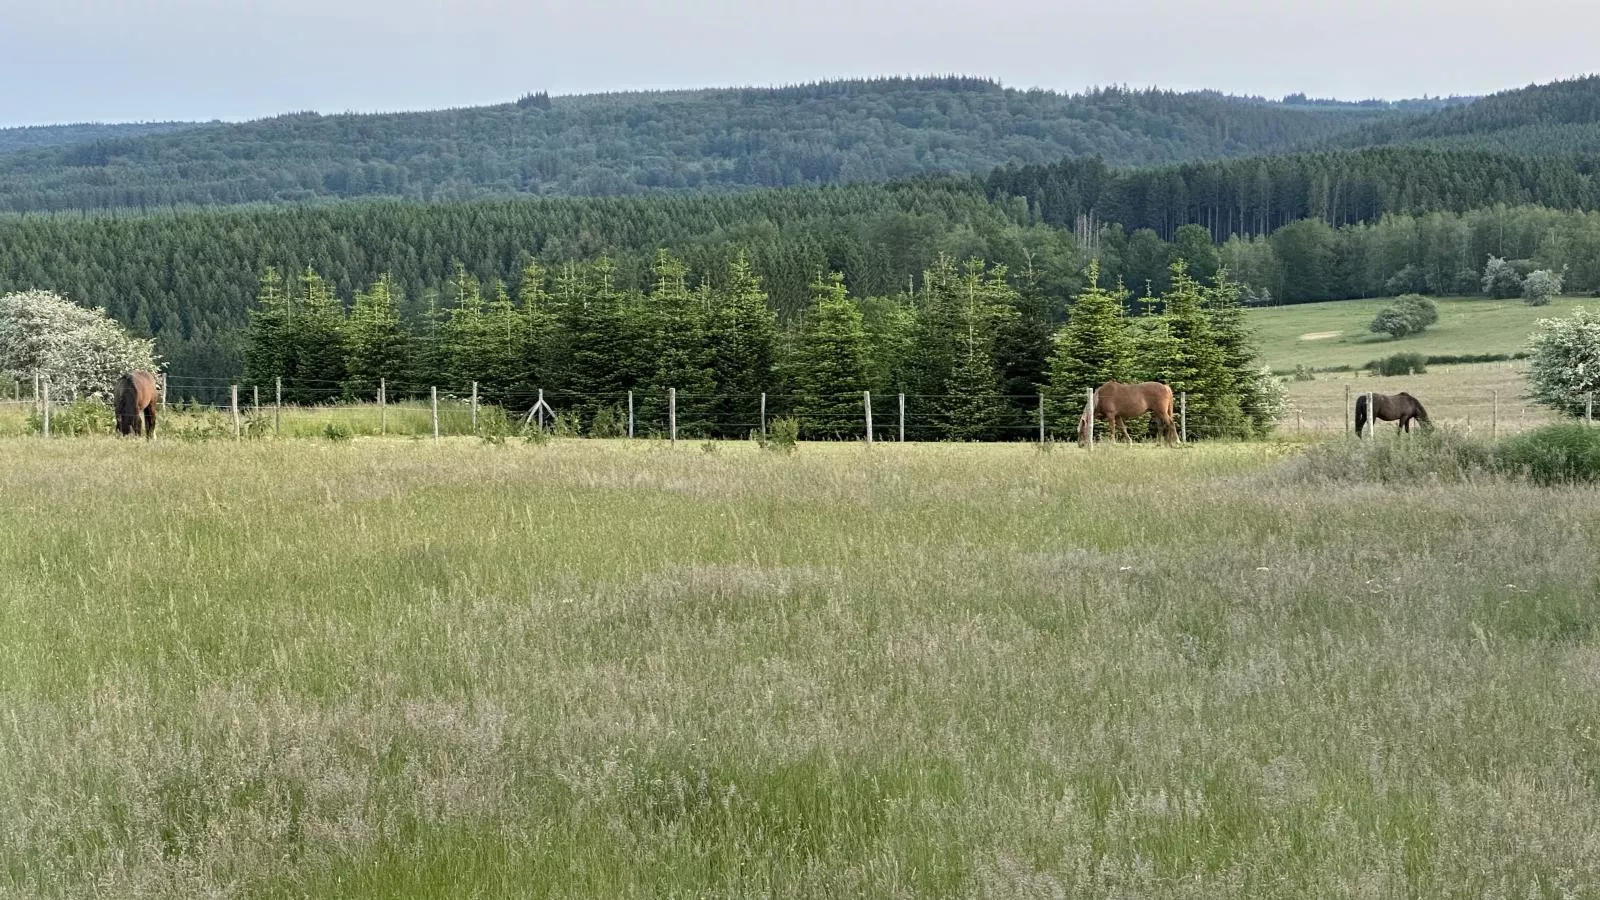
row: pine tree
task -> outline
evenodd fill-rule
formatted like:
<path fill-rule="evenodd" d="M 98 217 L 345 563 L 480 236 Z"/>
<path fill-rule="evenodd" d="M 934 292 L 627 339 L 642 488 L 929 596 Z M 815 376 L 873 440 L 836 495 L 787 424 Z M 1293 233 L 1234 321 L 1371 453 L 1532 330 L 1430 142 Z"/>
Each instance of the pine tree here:
<path fill-rule="evenodd" d="M 330 286 L 322 276 L 308 267 L 300 277 L 301 286 L 300 313 L 294 318 L 292 327 L 293 361 L 292 373 L 285 380 L 285 398 L 298 403 L 325 402 L 340 397 L 346 376 L 345 363 L 347 354 L 344 313 Z"/>
<path fill-rule="evenodd" d="M 527 318 L 513 302 L 504 285 L 496 283 L 494 294 L 482 319 L 481 331 L 486 355 L 481 365 L 480 391 L 490 403 L 509 404 L 513 394 L 523 392 L 527 389 L 528 372 L 524 367 L 529 339 Z"/>
<path fill-rule="evenodd" d="M 439 331 L 444 382 L 440 387 L 459 392 L 468 391 L 472 382 L 486 382 L 492 347 L 483 301 L 481 283 L 458 262 L 451 286 L 453 305 Z"/>
<path fill-rule="evenodd" d="M 565 343 L 558 339 L 556 299 L 546 290 L 547 272 L 536 262 L 529 260 L 523 266 L 518 283 L 517 299 L 523 321 L 522 328 L 524 338 L 519 368 L 523 375 L 522 390 L 534 395 L 540 389 L 558 388 L 559 373 L 564 365 Z"/>
<path fill-rule="evenodd" d="M 1212 437 L 1237 433 L 1242 421 L 1238 394 L 1213 330 L 1201 286 L 1188 274 L 1186 263 L 1180 259 L 1171 265 L 1171 289 L 1163 295 L 1164 317 L 1171 333 L 1175 352 L 1168 365 L 1171 377 L 1168 383 L 1175 395 L 1187 394 L 1188 434 Z"/>
<path fill-rule="evenodd" d="M 850 298 L 839 273 L 831 273 L 825 280 L 819 279 L 813 283 L 813 301 L 801 328 L 791 362 L 790 378 L 796 397 L 794 412 L 804 435 L 811 438 L 832 439 L 857 437 L 865 432 L 861 393 L 867 385 L 866 338 L 860 308 Z"/>
<path fill-rule="evenodd" d="M 713 350 L 717 403 L 713 412 L 719 436 L 735 436 L 759 428 L 760 394 L 773 390 L 777 337 L 777 318 L 757 277 L 742 251 L 729 266 L 726 285 L 714 292 L 708 337 Z"/>
<path fill-rule="evenodd" d="M 1087 393 L 1109 380 L 1128 381 L 1133 368 L 1134 348 L 1123 314 L 1125 291 L 1111 292 L 1099 287 L 1099 261 L 1091 261 L 1088 271 L 1088 287 L 1072 302 L 1067 325 L 1058 332 L 1049 366 L 1049 382 L 1046 392 L 1047 411 L 1056 428 L 1073 428 L 1087 401 Z"/>
<path fill-rule="evenodd" d="M 348 351 L 344 389 L 345 397 L 371 399 L 382 380 L 402 389 L 410 374 L 412 344 L 399 315 L 400 296 L 392 276 L 386 272 L 366 290 L 357 292 L 348 320 Z"/>
<path fill-rule="evenodd" d="M 285 280 L 276 268 L 269 266 L 260 278 L 255 307 L 250 312 L 244 355 L 246 380 L 255 386 L 274 385 L 277 378 L 292 373 L 295 367 L 292 336 L 294 304 L 286 289 Z"/>
<path fill-rule="evenodd" d="M 641 385 L 641 412 L 648 419 L 666 421 L 668 416 L 669 391 L 675 389 L 677 426 L 680 435 L 696 436 L 709 433 L 717 397 L 714 354 L 707 338 L 709 290 L 704 288 L 691 293 L 686 285 L 686 269 L 682 261 L 664 251 L 659 253 L 654 265 L 655 284 L 645 303 L 644 317 L 652 369 Z"/>
<path fill-rule="evenodd" d="M 1231 387 L 1249 430 L 1257 434 L 1265 434 L 1276 425 L 1274 405 L 1264 388 L 1261 362 L 1254 335 L 1246 322 L 1244 310 L 1240 300 L 1241 286 L 1230 279 L 1226 269 L 1217 271 L 1213 285 L 1203 291 L 1212 336 L 1219 350 Z"/>

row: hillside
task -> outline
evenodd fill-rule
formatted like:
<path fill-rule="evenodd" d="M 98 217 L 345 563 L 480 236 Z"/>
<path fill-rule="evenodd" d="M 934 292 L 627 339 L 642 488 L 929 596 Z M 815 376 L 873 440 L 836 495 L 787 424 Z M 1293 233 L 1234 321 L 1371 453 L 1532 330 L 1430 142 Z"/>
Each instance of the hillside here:
<path fill-rule="evenodd" d="M 511 195 L 609 196 L 653 192 L 710 191 L 883 180 L 929 172 L 985 173 L 1001 163 L 1040 164 L 1061 158 L 1098 155 L 1112 165 L 1148 165 L 1279 152 L 1390 118 L 1412 115 L 1390 106 L 1288 104 L 1216 94 L 1108 89 L 1075 95 L 1009 89 L 991 81 L 963 78 L 896 78 L 767 89 L 729 89 L 555 97 L 529 95 L 516 103 L 435 112 L 361 115 L 296 114 L 239 124 L 218 124 L 171 133 L 109 138 L 0 156 L 0 209 L 19 211 L 277 202 L 374 196 L 435 200 Z"/>
<path fill-rule="evenodd" d="M 1600 75 L 1591 75 L 1499 92 L 1466 105 L 1454 106 L 1416 116 L 1392 117 L 1323 140 L 1327 146 L 1345 148 L 1413 144 L 1536 155 L 1600 155 Z"/>
<path fill-rule="evenodd" d="M 1300 304 L 1247 311 L 1248 320 L 1259 335 L 1263 361 L 1279 372 L 1290 372 L 1300 365 L 1312 370 L 1342 367 L 1360 368 L 1375 359 L 1398 353 L 1418 353 L 1426 356 L 1511 355 L 1526 350 L 1527 341 L 1540 319 L 1564 317 L 1580 306 L 1594 307 L 1594 298 L 1563 298 L 1543 307 L 1533 307 L 1516 300 L 1495 300 L 1479 297 L 1439 299 L 1439 322 L 1424 333 L 1398 340 L 1369 332 L 1368 326 L 1379 308 L 1390 303 L 1389 299 L 1353 300 Z"/>
<path fill-rule="evenodd" d="M 163 123 L 124 123 L 112 124 L 96 123 L 0 128 L 0 154 L 26 150 L 32 150 L 98 141 L 116 140 L 202 127 L 194 123 L 167 122 Z"/>

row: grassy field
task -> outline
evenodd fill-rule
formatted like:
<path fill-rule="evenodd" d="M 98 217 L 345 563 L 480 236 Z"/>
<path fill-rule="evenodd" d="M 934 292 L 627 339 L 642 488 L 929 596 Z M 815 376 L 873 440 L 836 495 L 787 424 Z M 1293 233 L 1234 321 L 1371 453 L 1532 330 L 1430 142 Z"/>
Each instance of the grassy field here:
<path fill-rule="evenodd" d="M 804 446 L 787 458 L 731 443 L 718 450 L 594 441 L 489 447 L 472 441 L 143 442 L 0 440 L 0 895 L 58 897 L 1029 897 L 1582 896 L 1600 882 L 1600 674 L 1593 545 L 1600 493 L 1488 482 L 1405 490 L 1299 481 L 1279 444 L 1041 451 L 1025 445 Z"/>
<path fill-rule="evenodd" d="M 1347 429 L 1346 388 L 1352 405 L 1356 396 L 1369 391 L 1380 393 L 1409 392 L 1423 403 L 1433 421 L 1478 437 L 1512 434 L 1549 424 L 1559 419 L 1553 412 L 1526 399 L 1528 388 L 1525 362 L 1433 366 L 1421 375 L 1374 377 L 1364 373 L 1323 373 L 1308 381 L 1287 381 L 1290 409 L 1280 421 L 1279 434 L 1286 436 L 1301 434 L 1313 436 L 1342 432 Z"/>
<path fill-rule="evenodd" d="M 1257 330 L 1264 361 L 1278 372 L 1291 372 L 1298 364 L 1312 369 L 1339 366 L 1359 367 L 1374 359 L 1402 352 L 1415 352 L 1427 355 L 1508 354 L 1523 351 L 1538 318 L 1567 316 L 1575 307 L 1600 305 L 1595 298 L 1561 298 L 1544 307 L 1531 307 L 1517 300 L 1491 300 L 1483 298 L 1438 299 L 1439 321 L 1421 335 L 1398 340 L 1369 332 L 1368 327 L 1378 310 L 1392 300 L 1355 300 L 1281 306 L 1248 310 L 1248 320 Z"/>

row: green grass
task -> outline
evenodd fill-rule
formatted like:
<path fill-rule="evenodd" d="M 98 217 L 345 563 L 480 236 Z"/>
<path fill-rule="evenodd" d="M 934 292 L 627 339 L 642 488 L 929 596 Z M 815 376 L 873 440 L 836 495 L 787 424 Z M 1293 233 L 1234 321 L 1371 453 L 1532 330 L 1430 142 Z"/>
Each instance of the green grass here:
<path fill-rule="evenodd" d="M 416 442 L 359 438 L 346 443 L 0 439 L 0 845 L 0 895 L 55 897 L 941 897 L 1213 897 L 1581 895 L 1599 882 L 1600 658 L 1593 551 L 1600 492 L 1484 481 L 1446 486 L 1300 483 L 1280 472 L 1287 448 L 1265 445 L 1034 450 L 1026 445 L 813 445 L 787 457 L 733 442 L 715 453 L 651 442 Z"/>
<path fill-rule="evenodd" d="M 1392 301 L 1388 298 L 1301 304 L 1248 310 L 1248 321 L 1257 331 L 1264 361 L 1276 371 L 1289 373 L 1298 365 L 1316 369 L 1340 366 L 1360 367 L 1374 359 L 1401 352 L 1416 352 L 1426 355 L 1511 354 L 1524 351 L 1538 318 L 1567 316 L 1576 306 L 1600 304 L 1595 298 L 1561 298 L 1544 307 L 1531 307 L 1518 300 L 1492 300 L 1484 298 L 1439 298 L 1439 321 L 1421 335 L 1399 340 L 1371 333 L 1367 328 L 1379 309 Z"/>

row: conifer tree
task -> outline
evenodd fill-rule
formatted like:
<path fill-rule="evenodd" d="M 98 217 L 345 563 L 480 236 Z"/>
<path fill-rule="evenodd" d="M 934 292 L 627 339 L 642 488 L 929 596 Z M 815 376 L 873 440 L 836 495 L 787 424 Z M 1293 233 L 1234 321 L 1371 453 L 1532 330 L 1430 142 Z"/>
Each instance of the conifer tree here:
<path fill-rule="evenodd" d="M 742 252 L 730 263 L 725 285 L 713 293 L 708 337 L 714 356 L 713 364 L 718 402 L 713 411 L 718 435 L 735 436 L 759 427 L 760 393 L 773 391 L 778 321 L 758 278 Z"/>
<path fill-rule="evenodd" d="M 860 308 L 850 297 L 839 272 L 813 282 L 813 301 L 802 324 L 792 358 L 790 378 L 796 395 L 794 412 L 806 437 L 821 439 L 851 438 L 865 433 L 861 394 L 867 385 L 866 338 Z"/>
<path fill-rule="evenodd" d="M 667 422 L 670 390 L 675 390 L 677 424 L 679 435 L 696 436 L 709 433 L 712 415 L 717 401 L 714 354 L 707 338 L 709 290 L 703 289 L 690 293 L 686 281 L 686 268 L 681 260 L 662 250 L 654 263 L 654 286 L 644 305 L 642 325 L 647 329 L 648 359 L 654 364 L 640 386 L 642 394 L 640 408 L 645 418 Z"/>
<path fill-rule="evenodd" d="M 346 375 L 345 362 L 347 354 L 344 313 L 330 286 L 322 276 L 308 267 L 300 277 L 302 295 L 299 302 L 299 314 L 294 317 L 292 327 L 293 363 L 292 372 L 285 380 L 285 398 L 298 403 L 327 402 L 340 396 Z"/>
<path fill-rule="evenodd" d="M 1248 429 L 1257 434 L 1264 434 L 1276 425 L 1274 405 L 1263 384 L 1262 365 L 1254 336 L 1246 321 L 1241 299 L 1241 286 L 1230 278 L 1226 269 L 1217 271 L 1213 285 L 1203 290 L 1205 308 L 1208 314 L 1212 337 L 1218 348 L 1231 388 Z"/>
<path fill-rule="evenodd" d="M 1168 383 L 1175 395 L 1186 394 L 1190 436 L 1214 437 L 1237 433 L 1242 421 L 1238 396 L 1221 348 L 1217 342 L 1201 286 L 1189 275 L 1184 260 L 1176 260 L 1171 265 L 1171 287 L 1163 296 L 1164 318 L 1171 332 L 1173 355 L 1167 365 L 1171 376 Z"/>
<path fill-rule="evenodd" d="M 369 399 L 374 396 L 381 380 L 401 389 L 410 376 L 412 345 L 399 314 L 400 293 L 391 275 L 385 273 L 366 290 L 357 292 L 348 320 L 348 351 L 344 392 L 348 398 Z"/>
<path fill-rule="evenodd" d="M 255 385 L 274 385 L 276 379 L 293 372 L 295 366 L 292 333 L 294 310 L 293 298 L 289 294 L 283 277 L 275 267 L 268 266 L 260 279 L 255 308 L 251 310 L 244 351 L 246 380 Z"/>
<path fill-rule="evenodd" d="M 1046 391 L 1047 411 L 1055 428 L 1072 430 L 1087 401 L 1087 390 L 1099 388 L 1106 380 L 1128 381 L 1133 368 L 1134 348 L 1123 313 L 1126 292 L 1120 289 L 1114 293 L 1099 287 L 1099 261 L 1091 261 L 1088 270 L 1088 287 L 1072 302 L 1067 325 L 1058 332 L 1049 365 L 1049 384 Z"/>
<path fill-rule="evenodd" d="M 518 283 L 517 299 L 522 319 L 523 344 L 519 368 L 522 374 L 522 389 L 531 394 L 540 389 L 550 390 L 559 386 L 559 373 L 564 365 L 564 342 L 558 339 L 556 299 L 546 289 L 547 271 L 536 262 L 529 259 L 523 266 Z"/>
<path fill-rule="evenodd" d="M 484 308 L 481 283 L 458 262 L 450 287 L 453 304 L 439 330 L 440 347 L 443 366 L 443 383 L 439 387 L 455 392 L 465 392 L 473 381 L 484 382 L 492 352 Z"/>

